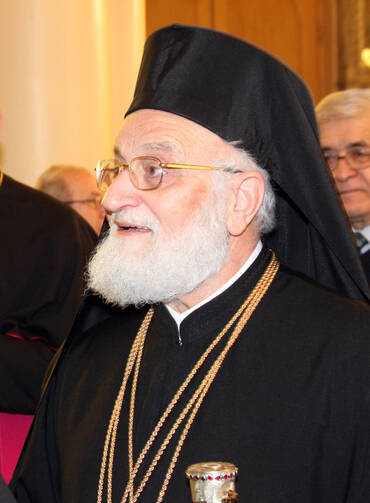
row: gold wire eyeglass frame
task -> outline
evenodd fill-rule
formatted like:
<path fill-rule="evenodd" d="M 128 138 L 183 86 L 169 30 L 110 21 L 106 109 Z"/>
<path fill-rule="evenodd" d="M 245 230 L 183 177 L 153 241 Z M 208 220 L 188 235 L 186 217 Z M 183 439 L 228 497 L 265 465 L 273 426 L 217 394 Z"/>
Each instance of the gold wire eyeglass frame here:
<path fill-rule="evenodd" d="M 163 169 L 186 169 L 201 170 L 224 171 L 230 171 L 230 168 L 220 168 L 207 166 L 171 163 L 163 163 L 158 158 L 151 156 L 141 156 L 133 158 L 128 164 L 118 162 L 114 159 L 100 160 L 95 169 L 96 182 L 100 190 L 105 191 L 109 188 L 102 185 L 103 174 L 110 171 L 113 175 L 112 182 L 116 179 L 122 171 L 128 168 L 130 179 L 134 186 L 140 190 L 153 190 L 159 186 L 163 177 Z M 151 160 L 157 163 L 160 170 L 161 168 L 160 175 L 153 186 L 145 188 L 138 186 L 137 185 L 133 176 L 131 176 L 132 171 L 131 170 L 132 163 L 138 160 Z M 103 165 L 112 163 L 115 167 L 113 168 L 104 167 Z"/>

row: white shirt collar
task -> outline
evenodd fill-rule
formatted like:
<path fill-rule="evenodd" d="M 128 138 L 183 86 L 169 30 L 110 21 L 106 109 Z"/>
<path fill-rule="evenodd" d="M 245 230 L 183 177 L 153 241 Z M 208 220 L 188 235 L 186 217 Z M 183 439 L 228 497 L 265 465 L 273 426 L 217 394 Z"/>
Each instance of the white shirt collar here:
<path fill-rule="evenodd" d="M 357 232 L 360 233 L 367 239 L 368 243 L 362 246 L 361 247 L 359 251 L 361 255 L 365 254 L 365 253 L 369 252 L 370 248 L 370 225 L 362 229 L 357 229 L 353 228 L 353 232 Z"/>
<path fill-rule="evenodd" d="M 262 249 L 262 243 L 263 242 L 259 241 L 256 246 L 252 253 L 242 267 L 231 278 L 212 294 L 197 304 L 185 311 L 181 313 L 176 311 L 168 305 L 166 303 L 165 305 L 167 309 L 177 324 L 179 329 L 181 323 L 187 316 L 200 307 L 219 295 L 224 291 L 230 287 L 243 273 L 251 266 L 258 256 Z"/>
<path fill-rule="evenodd" d="M 366 238 L 370 243 L 370 225 L 369 225 L 362 229 L 357 229 L 353 228 L 354 232 L 358 232 L 362 234 L 362 235 L 366 237 Z"/>

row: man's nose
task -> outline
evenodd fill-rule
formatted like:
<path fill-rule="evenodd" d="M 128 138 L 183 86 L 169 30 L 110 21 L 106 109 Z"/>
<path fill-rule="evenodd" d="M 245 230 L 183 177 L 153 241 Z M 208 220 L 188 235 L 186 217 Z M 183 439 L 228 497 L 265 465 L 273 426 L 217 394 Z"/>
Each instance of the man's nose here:
<path fill-rule="evenodd" d="M 348 162 L 346 157 L 345 156 L 342 156 L 338 157 L 338 162 L 336 167 L 334 171 L 333 172 L 334 178 L 340 182 L 343 182 L 357 174 L 357 172 Z"/>
<path fill-rule="evenodd" d="M 102 205 L 107 213 L 114 213 L 126 206 L 137 206 L 139 203 L 139 199 L 137 195 L 137 190 L 132 184 L 129 177 L 128 170 L 124 170 L 116 177 L 105 193 L 102 200 Z"/>

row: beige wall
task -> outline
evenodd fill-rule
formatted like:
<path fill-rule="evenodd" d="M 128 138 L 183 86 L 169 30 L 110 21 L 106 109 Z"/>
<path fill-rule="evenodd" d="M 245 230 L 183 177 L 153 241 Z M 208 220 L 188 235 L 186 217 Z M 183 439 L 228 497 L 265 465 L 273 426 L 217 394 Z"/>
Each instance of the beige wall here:
<path fill-rule="evenodd" d="M 93 169 L 98 159 L 111 155 L 113 144 L 132 94 L 145 36 L 145 0 L 0 0 L 1 13 L 0 18 L 0 107 L 3 113 L 3 128 L 0 133 L 1 165 L 8 174 L 25 183 L 33 185 L 38 175 L 52 163 L 80 164 Z"/>

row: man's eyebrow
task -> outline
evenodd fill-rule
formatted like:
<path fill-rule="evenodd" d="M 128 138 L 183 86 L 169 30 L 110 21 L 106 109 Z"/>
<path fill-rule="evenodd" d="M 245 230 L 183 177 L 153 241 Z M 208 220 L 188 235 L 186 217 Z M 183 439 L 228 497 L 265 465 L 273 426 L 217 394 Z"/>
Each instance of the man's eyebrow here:
<path fill-rule="evenodd" d="M 363 140 L 359 140 L 361 141 L 352 142 L 346 145 L 346 148 L 360 147 L 369 146 L 368 142 L 367 142 Z"/>
<path fill-rule="evenodd" d="M 141 147 L 145 152 L 149 153 L 153 151 L 158 152 L 171 152 L 175 150 L 177 146 L 173 142 L 167 141 L 161 141 L 159 142 L 148 142 L 141 145 Z M 121 153 L 119 148 L 116 144 L 113 151 L 115 157 L 121 160 L 126 161 L 125 157 Z"/>
<path fill-rule="evenodd" d="M 344 149 L 347 149 L 357 147 L 368 147 L 369 145 L 369 143 L 363 140 L 359 140 L 361 141 L 357 141 L 349 143 L 345 145 Z M 339 150 L 334 147 L 327 146 L 323 145 L 321 151 L 322 149 L 322 152 L 332 151 L 336 151 Z"/>
<path fill-rule="evenodd" d="M 146 150 L 153 150 L 157 151 L 170 152 L 174 150 L 175 148 L 175 144 L 169 141 L 162 141 L 158 142 L 149 142 L 142 145 L 142 147 Z"/>
<path fill-rule="evenodd" d="M 321 150 L 323 151 L 321 152 L 324 152 L 336 150 L 335 148 L 327 146 L 322 146 Z"/>

